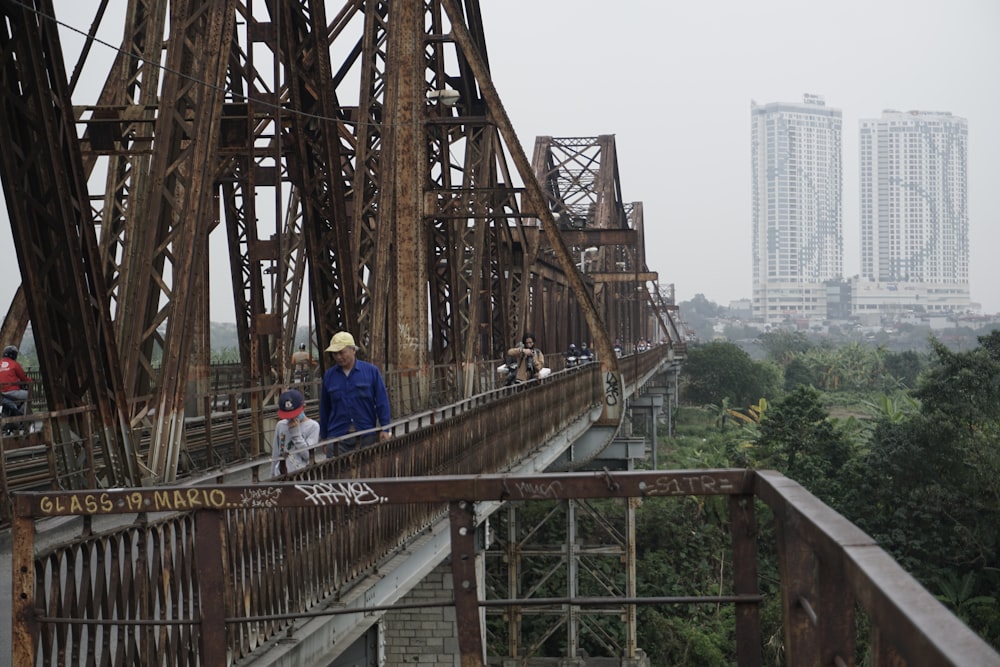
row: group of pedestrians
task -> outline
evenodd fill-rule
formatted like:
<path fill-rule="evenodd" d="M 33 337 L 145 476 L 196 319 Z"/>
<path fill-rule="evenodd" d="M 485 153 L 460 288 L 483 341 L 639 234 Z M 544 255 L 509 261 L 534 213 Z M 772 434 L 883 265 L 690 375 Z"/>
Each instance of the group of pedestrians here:
<path fill-rule="evenodd" d="M 573 368 L 594 361 L 594 354 L 588 343 L 584 342 L 578 348 L 575 343 L 570 343 L 569 347 L 565 355 L 566 363 L 567 368 Z"/>
<path fill-rule="evenodd" d="M 351 332 L 342 331 L 335 333 L 325 351 L 332 355 L 334 363 L 323 375 L 320 397 L 318 422 L 305 415 L 305 396 L 297 389 L 288 389 L 279 396 L 278 417 L 272 448 L 273 474 L 293 473 L 309 464 L 311 449 L 323 441 L 336 440 L 326 445 L 325 452 L 328 458 L 391 438 L 388 426 L 391 420 L 390 404 L 384 379 L 375 365 L 357 358 L 358 347 Z M 543 376 L 546 371 L 543 352 L 536 348 L 534 334 L 525 332 L 519 345 L 508 350 L 508 355 L 516 366 L 511 371 L 511 381 L 523 382 Z M 578 352 L 582 363 L 593 360 L 593 354 L 585 343 Z M 298 361 L 305 367 L 306 362 L 304 358 Z M 305 352 L 304 344 L 299 350 Z"/>
<path fill-rule="evenodd" d="M 321 441 L 340 438 L 326 445 L 326 454 L 328 458 L 380 441 L 388 440 L 392 436 L 388 426 L 392 418 L 387 389 L 380 371 L 375 365 L 357 358 L 358 347 L 352 334 L 341 330 L 334 335 L 325 351 L 332 354 L 334 363 L 324 374 L 321 390 L 318 422 L 305 415 L 305 398 L 298 389 L 289 389 L 280 395 L 278 405 L 279 422 L 276 427 L 272 450 L 273 474 L 280 474 L 298 471 L 309 462 L 309 450 Z"/>

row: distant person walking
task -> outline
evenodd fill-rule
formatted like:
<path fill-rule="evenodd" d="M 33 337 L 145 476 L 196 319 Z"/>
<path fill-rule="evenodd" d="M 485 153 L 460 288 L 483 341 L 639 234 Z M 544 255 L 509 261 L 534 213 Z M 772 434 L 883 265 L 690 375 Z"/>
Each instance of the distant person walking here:
<path fill-rule="evenodd" d="M 301 343 L 299 347 L 291 356 L 291 363 L 293 374 L 293 380 L 297 382 L 305 382 L 310 376 L 315 363 L 305 343 Z"/>
<path fill-rule="evenodd" d="M 327 448 L 327 457 L 348 452 L 358 447 L 372 444 L 378 440 L 387 441 L 392 435 L 386 428 L 392 420 L 387 390 L 379 369 L 373 364 L 357 359 L 357 346 L 353 336 L 344 330 L 333 335 L 326 351 L 332 353 L 335 365 L 325 371 L 320 398 L 320 440 L 342 436 L 383 426 L 383 430 L 329 444 Z"/>

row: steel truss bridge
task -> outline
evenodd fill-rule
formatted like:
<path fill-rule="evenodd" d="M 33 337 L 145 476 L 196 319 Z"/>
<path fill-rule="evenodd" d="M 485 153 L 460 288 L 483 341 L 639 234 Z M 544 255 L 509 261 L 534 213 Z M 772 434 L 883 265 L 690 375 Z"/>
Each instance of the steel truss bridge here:
<path fill-rule="evenodd" d="M 513 500 L 720 494 L 729 498 L 734 543 L 732 593 L 713 601 L 737 605 L 740 665 L 760 665 L 752 498 L 768 503 L 780 525 L 786 648 L 791 664 L 853 664 L 855 609 L 872 622 L 876 664 L 991 664 L 997 657 L 852 527 L 781 476 L 744 471 L 571 474 L 541 478 L 546 470 L 572 470 L 599 457 L 621 428 L 627 407 L 659 371 L 675 374 L 685 351 L 671 292 L 646 265 L 642 203 L 622 201 L 613 137 L 538 138 L 531 161 L 522 149 L 490 75 L 485 29 L 477 0 L 370 1 L 137 0 L 97 3 L 82 20 L 52 0 L 0 0 L 0 175 L 22 282 L 2 326 L 3 341 L 21 341 L 30 326 L 40 366 L 38 430 L 26 428 L 3 441 L 4 518 L 13 530 L 13 648 L 16 664 L 227 664 L 252 661 L 302 617 L 328 614 L 389 558 L 445 526 L 457 583 L 455 600 L 462 665 L 484 661 L 478 609 L 487 604 L 472 581 L 473 535 L 489 509 Z M 309 345 L 319 350 L 336 330 L 349 329 L 388 378 L 397 416 L 393 440 L 332 460 L 317 459 L 295 480 L 262 483 L 274 397 L 291 380 L 288 359 L 301 320 L 309 319 Z M 529 330 L 548 352 L 590 340 L 599 361 L 522 388 L 495 388 L 494 368 L 508 347 Z M 224 387 L 213 381 L 209 336 L 219 283 L 228 284 L 240 341 L 237 372 Z M 37 526 L 70 515 L 85 516 L 78 537 L 56 545 L 36 544 Z M 627 594 L 618 599 L 633 634 L 636 599 Z M 204 467 L 213 479 L 177 486 Z M 611 344 L 620 338 L 631 355 L 619 361 Z M 664 343 L 640 354 L 633 343 L 647 339 Z M 575 597 L 560 604 L 575 610 L 590 603 Z"/>

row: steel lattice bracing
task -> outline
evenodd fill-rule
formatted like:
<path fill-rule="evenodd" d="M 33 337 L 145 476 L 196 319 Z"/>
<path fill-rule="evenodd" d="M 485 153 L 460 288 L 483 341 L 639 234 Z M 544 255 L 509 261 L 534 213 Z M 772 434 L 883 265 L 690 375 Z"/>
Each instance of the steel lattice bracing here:
<path fill-rule="evenodd" d="M 543 187 L 550 206 L 559 216 L 559 223 L 564 241 L 579 258 L 579 267 L 593 283 L 596 304 L 607 329 L 613 337 L 630 346 L 640 339 L 664 338 L 669 342 L 677 342 L 671 327 L 666 325 L 669 315 L 658 299 L 650 298 L 649 283 L 653 283 L 652 292 L 658 294 L 657 274 L 648 270 L 645 257 L 643 207 L 641 202 L 625 203 L 622 197 L 614 135 L 603 135 L 596 137 L 570 138 L 540 137 L 536 140 L 534 166 L 537 179 Z M 577 332 L 572 326 L 568 331 L 572 337 Z"/>
<path fill-rule="evenodd" d="M 21 272 L 26 284 L 25 300 L 36 338 L 44 337 L 53 343 L 38 349 L 41 371 L 60 380 L 46 383 L 47 401 L 52 410 L 67 411 L 58 421 L 66 432 L 96 434 L 108 481 L 111 485 L 130 485 L 138 480 L 117 348 L 114 337 L 79 145 L 75 132 L 69 85 L 55 27 L 47 18 L 53 10 L 50 2 L 24 3 L 0 3 L 3 21 L 0 30 L 0 135 L 4 189 Z M 71 410 L 86 406 L 96 406 L 98 424 L 85 424 L 83 414 Z M 67 477 L 65 483 L 94 487 L 95 480 Z M 75 467 L 76 453 L 63 451 L 68 469 Z"/>
<path fill-rule="evenodd" d="M 573 255 L 558 236 L 550 205 L 537 184 L 491 81 L 478 2 L 447 0 L 330 3 L 307 1 L 123 0 L 82 19 L 61 5 L 0 2 L 8 27 L 31 24 L 38 40 L 11 31 L 5 52 L 5 123 L 14 151 L 5 151 L 3 176 L 27 298 L 9 311 L 4 333 L 20 335 L 29 314 L 48 386 L 66 388 L 71 398 L 49 396 L 51 406 L 91 402 L 109 406 L 105 423 L 126 425 L 106 456 L 123 467 L 111 477 L 123 483 L 173 480 L 183 442 L 186 395 L 205 380 L 209 360 L 208 313 L 219 313 L 208 286 L 229 283 L 247 385 L 282 379 L 305 294 L 320 347 L 339 328 L 354 332 L 370 357 L 387 371 L 406 370 L 421 378 L 409 391 L 426 392 L 432 366 L 445 365 L 457 390 L 472 392 L 474 360 L 495 359 L 530 326 L 550 351 L 566 344 L 553 322 L 575 321 L 604 350 L 609 373 L 617 370 L 590 291 L 574 268 Z M 72 68 L 62 66 L 59 21 L 91 31 Z M 151 434 L 150 450 L 136 453 L 129 442 L 129 421 Z M 107 26 L 118 46 L 108 67 L 92 56 L 107 45 Z M 63 225 L 46 240 L 30 236 L 45 219 Z M 51 319 L 42 307 L 56 295 L 65 312 Z M 214 262 L 213 244 L 229 248 L 226 262 Z M 48 74 L 20 67 L 28 63 L 48 63 Z M 137 399 L 125 414 L 120 392 Z M 18 187 L 18 175 L 45 188 Z"/>

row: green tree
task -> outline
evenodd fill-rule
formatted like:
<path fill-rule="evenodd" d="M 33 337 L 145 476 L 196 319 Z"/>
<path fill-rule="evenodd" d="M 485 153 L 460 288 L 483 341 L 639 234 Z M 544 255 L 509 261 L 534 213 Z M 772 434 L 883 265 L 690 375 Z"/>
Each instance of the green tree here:
<path fill-rule="evenodd" d="M 783 398 L 771 403 L 759 427 L 760 434 L 755 443 L 757 467 L 775 469 L 800 483 L 828 504 L 837 505 L 842 495 L 840 472 L 852 457 L 850 441 L 837 428 L 821 404 L 819 392 L 809 387 L 800 386 Z"/>
<path fill-rule="evenodd" d="M 878 421 L 867 453 L 852 470 L 855 492 L 845 498 L 849 505 L 845 514 L 871 535 L 928 588 L 953 599 L 956 606 L 964 600 L 977 600 L 976 609 L 962 608 L 963 613 L 975 614 L 971 627 L 995 645 L 1000 644 L 1000 619 L 990 605 L 979 604 L 982 595 L 997 599 L 996 574 L 1000 569 L 1000 344 L 996 332 L 980 338 L 980 348 L 954 353 L 938 341 L 932 341 L 933 357 L 914 394 L 922 409 L 902 416 L 884 417 Z M 954 590 L 941 590 L 940 582 L 964 582 L 957 597 Z"/>
<path fill-rule="evenodd" d="M 891 375 L 897 384 L 909 388 L 913 388 L 917 386 L 918 377 L 924 366 L 924 361 L 921 355 L 911 349 L 900 352 L 887 352 L 884 357 L 884 367 L 887 374 Z"/>
<path fill-rule="evenodd" d="M 809 351 L 814 347 L 803 332 L 797 331 L 777 330 L 760 335 L 759 340 L 767 354 L 768 359 L 784 367 L 793 359 Z"/>
<path fill-rule="evenodd" d="M 780 392 L 780 371 L 774 366 L 765 362 L 755 362 L 748 354 L 732 343 L 724 342 L 714 342 L 706 345 L 690 348 L 685 365 L 685 372 L 682 376 L 684 401 L 695 404 L 711 404 L 720 405 L 727 397 L 732 405 L 748 405 L 757 403 L 761 397 L 773 397 Z"/>
<path fill-rule="evenodd" d="M 786 391 L 791 391 L 800 386 L 813 386 L 816 381 L 812 367 L 801 356 L 797 356 L 789 361 L 785 368 L 784 375 L 784 387 Z"/>

